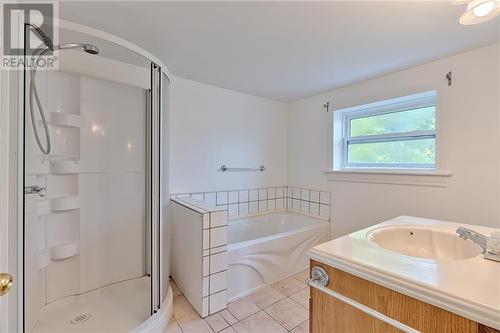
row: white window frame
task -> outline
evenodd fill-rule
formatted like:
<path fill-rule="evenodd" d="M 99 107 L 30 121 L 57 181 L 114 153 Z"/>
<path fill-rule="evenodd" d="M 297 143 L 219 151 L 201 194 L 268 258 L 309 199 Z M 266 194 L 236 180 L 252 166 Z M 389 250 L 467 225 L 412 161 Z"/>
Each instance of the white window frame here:
<path fill-rule="evenodd" d="M 437 162 L 437 149 L 436 130 L 405 132 L 351 137 L 351 121 L 355 119 L 392 113 L 432 106 L 436 107 L 436 113 L 435 117 L 437 118 L 437 95 L 436 91 L 428 92 L 377 102 L 336 111 L 342 114 L 342 140 L 341 169 L 344 170 L 412 170 L 435 171 Z M 348 163 L 348 154 L 349 144 L 362 143 L 370 143 L 389 142 L 409 140 L 417 140 L 420 139 L 435 139 L 435 158 L 433 164 L 409 163 Z"/>

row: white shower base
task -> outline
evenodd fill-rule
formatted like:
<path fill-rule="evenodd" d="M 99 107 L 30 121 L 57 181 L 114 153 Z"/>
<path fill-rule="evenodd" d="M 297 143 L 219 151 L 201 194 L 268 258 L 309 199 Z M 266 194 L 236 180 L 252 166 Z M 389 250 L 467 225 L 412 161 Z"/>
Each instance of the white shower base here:
<path fill-rule="evenodd" d="M 129 332 L 144 324 L 150 317 L 150 277 L 142 277 L 118 283 L 77 296 L 67 297 L 51 303 L 43 308 L 39 321 L 32 332 L 37 333 L 46 333 L 63 332 L 67 333 L 78 332 L 98 333 L 111 332 Z M 77 316 L 82 316 L 78 323 L 72 323 Z M 170 316 L 171 310 L 164 312 L 165 316 Z M 163 320 L 168 323 L 169 318 L 157 318 Z M 85 320 L 86 314 L 90 314 L 89 318 Z"/>

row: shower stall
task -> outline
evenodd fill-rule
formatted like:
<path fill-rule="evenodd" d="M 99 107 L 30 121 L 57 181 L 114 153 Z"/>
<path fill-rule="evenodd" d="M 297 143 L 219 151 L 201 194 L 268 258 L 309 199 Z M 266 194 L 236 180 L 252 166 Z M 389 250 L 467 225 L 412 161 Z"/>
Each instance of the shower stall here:
<path fill-rule="evenodd" d="M 17 231 L 17 331 L 32 332 L 140 332 L 160 331 L 168 321 L 172 310 L 172 292 L 169 287 L 168 126 L 169 79 L 166 67 L 147 52 L 124 40 L 100 31 L 67 22 L 61 21 L 58 32 L 59 40 L 57 45 L 41 32 L 27 24 L 19 36 L 26 41 L 28 34 L 34 34 L 41 42 L 36 54 L 42 56 L 50 50 L 58 57 L 58 69 L 26 68 L 19 75 L 18 159 L 19 208 Z"/>

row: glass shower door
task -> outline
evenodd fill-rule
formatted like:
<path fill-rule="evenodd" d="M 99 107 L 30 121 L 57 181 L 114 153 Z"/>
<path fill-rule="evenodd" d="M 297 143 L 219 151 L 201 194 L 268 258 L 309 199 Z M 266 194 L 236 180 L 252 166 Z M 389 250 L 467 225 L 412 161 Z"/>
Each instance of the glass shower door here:
<path fill-rule="evenodd" d="M 24 120 L 24 214 L 23 229 L 24 271 L 24 326 L 26 332 L 128 332 L 142 323 L 159 307 L 159 207 L 156 201 L 159 191 L 153 180 L 160 174 L 155 168 L 158 132 L 154 125 L 157 107 L 153 98 L 159 96 L 149 60 L 120 46 L 93 36 L 68 30 L 60 30 L 59 39 L 63 42 L 91 44 L 93 53 L 80 46 L 59 50 L 59 70 L 37 70 L 34 82 L 39 99 L 38 104 L 32 86 L 33 71 L 25 71 L 24 97 L 25 101 Z M 50 151 L 46 154 L 48 147 L 45 129 L 49 132 Z"/>

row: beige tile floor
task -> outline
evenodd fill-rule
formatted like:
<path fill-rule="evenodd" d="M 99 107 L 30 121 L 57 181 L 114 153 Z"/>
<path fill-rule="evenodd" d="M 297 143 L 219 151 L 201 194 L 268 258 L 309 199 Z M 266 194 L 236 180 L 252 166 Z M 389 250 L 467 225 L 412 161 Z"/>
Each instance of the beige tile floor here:
<path fill-rule="evenodd" d="M 254 293 L 228 304 L 227 309 L 203 319 L 199 316 L 177 287 L 171 280 L 174 298 L 174 314 L 164 333 L 285 333 L 289 332 L 296 333 L 309 333 L 309 327 L 308 319 L 309 315 L 308 306 L 309 290 L 304 282 L 310 272 L 307 270 L 260 289 Z"/>

